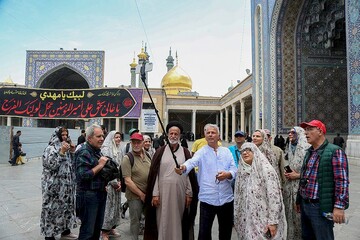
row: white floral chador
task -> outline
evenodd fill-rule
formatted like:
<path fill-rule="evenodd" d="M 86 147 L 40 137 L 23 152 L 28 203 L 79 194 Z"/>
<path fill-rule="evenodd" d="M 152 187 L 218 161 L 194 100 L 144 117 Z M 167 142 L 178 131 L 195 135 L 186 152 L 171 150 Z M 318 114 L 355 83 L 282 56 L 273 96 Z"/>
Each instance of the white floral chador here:
<path fill-rule="evenodd" d="M 271 144 L 268 137 L 267 136 L 266 132 L 262 129 L 258 130 L 255 130 L 260 132 L 263 138 L 263 141 L 261 145 L 257 147 L 259 148 L 259 149 L 264 155 L 268 160 L 275 170 L 279 178 L 281 179 L 281 176 L 279 168 L 279 163 L 274 152 L 271 147 Z"/>
<path fill-rule="evenodd" d="M 102 228 L 104 230 L 110 230 L 119 225 L 120 221 L 120 217 L 121 195 L 121 191 L 117 191 L 112 187 L 113 183 L 115 185 L 118 183 L 119 179 L 114 179 L 108 183 L 107 188 L 106 186 L 107 192 L 106 207 L 105 209 L 104 220 Z M 111 158 L 120 165 L 121 164 L 121 160 L 124 154 L 120 145 L 116 146 L 114 139 L 116 131 L 111 131 L 105 139 L 101 149 L 102 154 Z M 126 183 L 121 183 L 124 184 Z"/>
<path fill-rule="evenodd" d="M 254 157 L 251 165 L 247 164 L 242 160 L 239 164 L 236 180 L 234 199 L 234 223 L 239 239 L 250 240 L 257 239 L 266 239 L 264 235 L 268 225 L 277 225 L 277 232 L 273 239 L 286 239 L 287 231 L 285 212 L 279 181 L 278 177 L 274 169 L 266 158 L 253 143 L 244 143 L 241 149 L 250 148 L 254 155 Z"/>
<path fill-rule="evenodd" d="M 286 239 L 292 240 L 301 239 L 301 223 L 300 214 L 295 211 L 296 198 L 299 186 L 300 178 L 295 180 L 286 180 L 284 184 L 284 188 L 283 195 L 287 221 L 288 225 L 288 238 Z M 287 159 L 284 165 L 289 165 L 291 169 L 299 173 L 300 173 L 306 152 L 306 150 L 311 146 L 307 142 L 304 129 L 300 127 L 294 127 L 295 133 L 295 142 L 289 144 L 287 151 Z"/>
<path fill-rule="evenodd" d="M 43 169 L 41 181 L 42 191 L 42 208 L 40 224 L 41 234 L 48 238 L 60 234 L 66 230 L 71 229 L 76 227 L 75 206 L 75 189 L 76 185 L 75 178 L 75 174 L 72 163 L 74 154 L 68 152 L 64 155 L 60 155 L 61 142 L 59 137 L 61 137 L 61 128 L 57 127 L 50 139 L 49 144 L 45 149 L 42 157 Z"/>

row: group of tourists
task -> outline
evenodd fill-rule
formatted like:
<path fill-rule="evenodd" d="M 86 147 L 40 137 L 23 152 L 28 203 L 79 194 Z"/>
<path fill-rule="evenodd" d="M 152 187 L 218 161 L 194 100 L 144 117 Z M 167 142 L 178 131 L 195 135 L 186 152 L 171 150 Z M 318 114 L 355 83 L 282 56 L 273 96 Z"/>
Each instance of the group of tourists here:
<path fill-rule="evenodd" d="M 253 143 L 245 143 L 245 134 L 241 131 L 235 132 L 235 139 L 236 145 L 230 148 L 238 167 L 235 183 L 234 199 L 234 226 L 240 239 L 334 239 L 333 227 L 335 223 L 345 223 L 345 211 L 349 204 L 349 194 L 348 189 L 349 185 L 348 164 L 346 156 L 342 148 L 328 142 L 325 136 L 327 127 L 319 120 L 308 121 L 294 127 L 288 132 L 289 142 L 284 154 L 279 147 L 270 144 L 271 137 L 269 129 L 257 130 L 252 135 Z"/>
<path fill-rule="evenodd" d="M 116 229 L 120 222 L 120 216 L 123 210 L 121 203 L 121 190 L 126 185 L 125 194 L 129 210 L 131 239 L 138 239 L 139 234 L 143 234 L 144 240 L 169 239 L 195 239 L 194 228 L 198 205 L 200 210 L 198 239 L 205 240 L 212 239 L 212 226 L 216 215 L 219 223 L 218 239 L 231 239 L 233 226 L 236 231 L 239 239 L 334 239 L 333 229 L 334 223 L 343 223 L 345 219 L 345 210 L 349 203 L 348 187 L 349 183 L 347 157 L 341 148 L 328 142 L 325 137 L 327 127 L 320 121 L 314 120 L 294 127 L 288 132 L 289 144 L 285 152 L 271 143 L 271 134 L 269 130 L 263 129 L 256 130 L 252 135 L 253 142 L 247 142 L 246 134 L 240 130 L 235 133 L 235 145 L 228 148 L 221 145 L 218 125 L 208 124 L 204 126 L 205 144 L 193 146 L 191 152 L 180 143 L 184 127 L 178 122 L 169 122 L 165 129 L 169 141 L 155 151 L 152 146 L 151 137 L 142 134 L 136 129 L 131 129 L 129 146 L 122 145 L 121 133 L 114 131 L 107 133 L 99 126 L 94 124 L 87 128 L 84 134 L 85 142 L 76 147 L 71 141 L 66 127 L 56 128 L 43 155 L 41 234 L 50 240 L 61 234 L 62 239 L 102 239 L 107 240 L 112 236 L 120 236 Z M 104 178 L 102 172 L 108 161 L 114 161 L 121 170 L 123 181 L 119 177 L 109 180 Z M 79 237 L 70 231 L 78 225 L 77 217 L 81 222 Z"/>

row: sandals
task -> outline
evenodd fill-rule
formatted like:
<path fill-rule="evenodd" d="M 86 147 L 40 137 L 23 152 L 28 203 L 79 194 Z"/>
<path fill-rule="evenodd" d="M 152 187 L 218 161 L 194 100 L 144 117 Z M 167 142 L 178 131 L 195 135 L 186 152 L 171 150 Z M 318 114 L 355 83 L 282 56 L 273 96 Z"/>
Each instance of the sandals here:
<path fill-rule="evenodd" d="M 108 232 L 102 231 L 101 234 L 101 239 L 104 240 L 109 240 L 109 236 Z"/>
<path fill-rule="evenodd" d="M 116 237 L 120 237 L 120 233 L 118 233 L 115 229 L 111 229 L 108 233 L 108 235 L 115 236 Z"/>

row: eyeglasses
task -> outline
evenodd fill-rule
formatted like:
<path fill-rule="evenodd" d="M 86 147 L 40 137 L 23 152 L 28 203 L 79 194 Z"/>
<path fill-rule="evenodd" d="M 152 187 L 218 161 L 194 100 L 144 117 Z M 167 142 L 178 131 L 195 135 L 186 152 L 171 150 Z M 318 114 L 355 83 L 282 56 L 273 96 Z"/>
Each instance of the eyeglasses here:
<path fill-rule="evenodd" d="M 296 134 L 296 132 L 294 131 L 289 131 L 288 134 Z"/>
<path fill-rule="evenodd" d="M 241 150 L 240 151 L 241 155 L 242 154 L 246 152 L 246 153 L 251 152 L 252 152 L 251 148 L 246 148 Z"/>

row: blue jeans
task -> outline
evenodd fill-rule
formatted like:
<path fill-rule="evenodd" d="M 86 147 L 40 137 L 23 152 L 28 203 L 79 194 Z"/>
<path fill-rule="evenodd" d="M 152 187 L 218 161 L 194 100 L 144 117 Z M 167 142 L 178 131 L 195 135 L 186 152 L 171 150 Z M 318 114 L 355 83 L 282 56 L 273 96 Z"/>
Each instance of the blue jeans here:
<path fill-rule="evenodd" d="M 334 240 L 334 234 L 333 229 L 334 225 L 333 221 L 331 221 L 322 216 L 320 210 L 320 203 L 305 203 L 302 199 L 301 204 L 301 220 L 302 234 L 302 238 L 308 240 Z"/>
<path fill-rule="evenodd" d="M 231 239 L 233 223 L 233 201 L 225 204 L 221 206 L 215 206 L 208 204 L 204 202 L 200 202 L 200 216 L 199 233 L 198 240 L 212 240 L 211 234 L 213 222 L 216 214 L 218 219 L 219 230 L 218 239 L 221 240 L 229 240 Z"/>
<path fill-rule="evenodd" d="M 98 240 L 100 236 L 100 233 L 104 218 L 105 209 L 107 193 L 104 191 L 93 191 L 87 190 L 89 191 L 78 191 L 76 195 L 76 203 L 78 212 L 78 216 L 81 221 L 81 225 L 78 240 Z"/>

